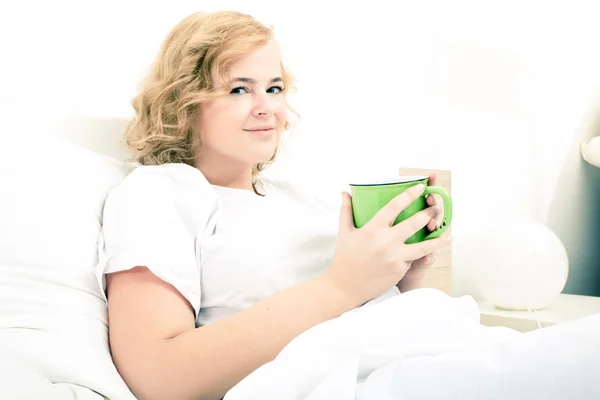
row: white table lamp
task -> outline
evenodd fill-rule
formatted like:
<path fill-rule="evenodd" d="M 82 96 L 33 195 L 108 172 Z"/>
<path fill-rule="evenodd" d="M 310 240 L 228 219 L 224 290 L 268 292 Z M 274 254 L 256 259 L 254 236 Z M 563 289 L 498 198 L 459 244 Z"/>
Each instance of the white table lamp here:
<path fill-rule="evenodd" d="M 592 138 L 588 141 L 581 144 L 581 151 L 582 157 L 585 161 L 594 166 L 600 167 L 600 135 Z"/>
<path fill-rule="evenodd" d="M 561 241 L 549 228 L 533 219 L 525 217 L 506 218 L 504 222 L 494 223 L 480 238 L 478 249 L 478 266 L 476 272 L 476 280 L 482 296 L 497 307 L 515 310 L 534 310 L 548 307 L 560 294 L 564 288 L 568 275 L 569 266 L 567 253 Z"/>

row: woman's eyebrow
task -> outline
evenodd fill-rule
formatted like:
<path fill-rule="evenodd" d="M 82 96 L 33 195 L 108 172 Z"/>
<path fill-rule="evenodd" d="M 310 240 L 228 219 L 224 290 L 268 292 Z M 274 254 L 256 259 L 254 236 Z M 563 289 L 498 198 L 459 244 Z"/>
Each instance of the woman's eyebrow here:
<path fill-rule="evenodd" d="M 256 84 L 256 80 L 252 78 L 242 77 L 236 77 L 231 80 L 230 83 L 238 82 L 242 82 L 252 84 Z M 283 79 L 281 77 L 277 77 L 270 80 L 270 83 L 281 82 L 283 82 Z"/>

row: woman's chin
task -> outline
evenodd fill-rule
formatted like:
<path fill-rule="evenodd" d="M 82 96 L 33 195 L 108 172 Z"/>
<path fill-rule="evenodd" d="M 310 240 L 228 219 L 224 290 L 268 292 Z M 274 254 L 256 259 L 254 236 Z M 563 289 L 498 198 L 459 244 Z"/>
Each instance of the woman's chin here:
<path fill-rule="evenodd" d="M 274 146 L 270 146 L 270 147 L 264 149 L 260 149 L 262 150 L 255 153 L 256 156 L 252 158 L 254 159 L 254 164 L 260 164 L 269 162 L 273 157 L 276 151 L 276 147 Z"/>

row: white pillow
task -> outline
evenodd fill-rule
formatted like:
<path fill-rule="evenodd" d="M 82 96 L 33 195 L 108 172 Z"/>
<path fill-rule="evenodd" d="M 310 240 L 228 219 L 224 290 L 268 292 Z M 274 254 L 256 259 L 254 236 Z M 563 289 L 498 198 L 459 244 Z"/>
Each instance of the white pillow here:
<path fill-rule="evenodd" d="M 2 132 L 0 163 L 0 350 L 20 360 L 54 383 L 69 383 L 89 388 L 111 399 L 134 399 L 114 367 L 108 347 L 107 310 L 94 275 L 97 258 L 97 242 L 100 230 L 102 208 L 108 191 L 117 184 L 132 170 L 132 166 L 81 148 L 50 135 L 10 132 Z"/>

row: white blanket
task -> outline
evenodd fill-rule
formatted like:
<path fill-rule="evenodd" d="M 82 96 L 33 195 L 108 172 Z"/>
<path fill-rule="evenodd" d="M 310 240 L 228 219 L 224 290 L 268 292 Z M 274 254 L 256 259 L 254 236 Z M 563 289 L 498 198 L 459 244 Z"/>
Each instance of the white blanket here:
<path fill-rule="evenodd" d="M 53 383 L 39 372 L 34 367 L 6 354 L 0 350 L 0 399 L 5 400 L 35 400 L 39 399 L 48 400 L 104 400 L 105 398 L 97 393 L 87 388 L 78 385 L 66 383 Z"/>
<path fill-rule="evenodd" d="M 434 289 L 419 289 L 397 296 L 374 305 L 368 305 L 316 326 L 299 336 L 285 347 L 275 360 L 261 367 L 229 391 L 224 400 L 289 400 L 296 399 L 319 400 L 468 399 L 600 399 L 600 315 L 526 333 L 499 327 L 485 327 L 479 324 L 479 308 L 471 297 L 452 298 Z"/>

